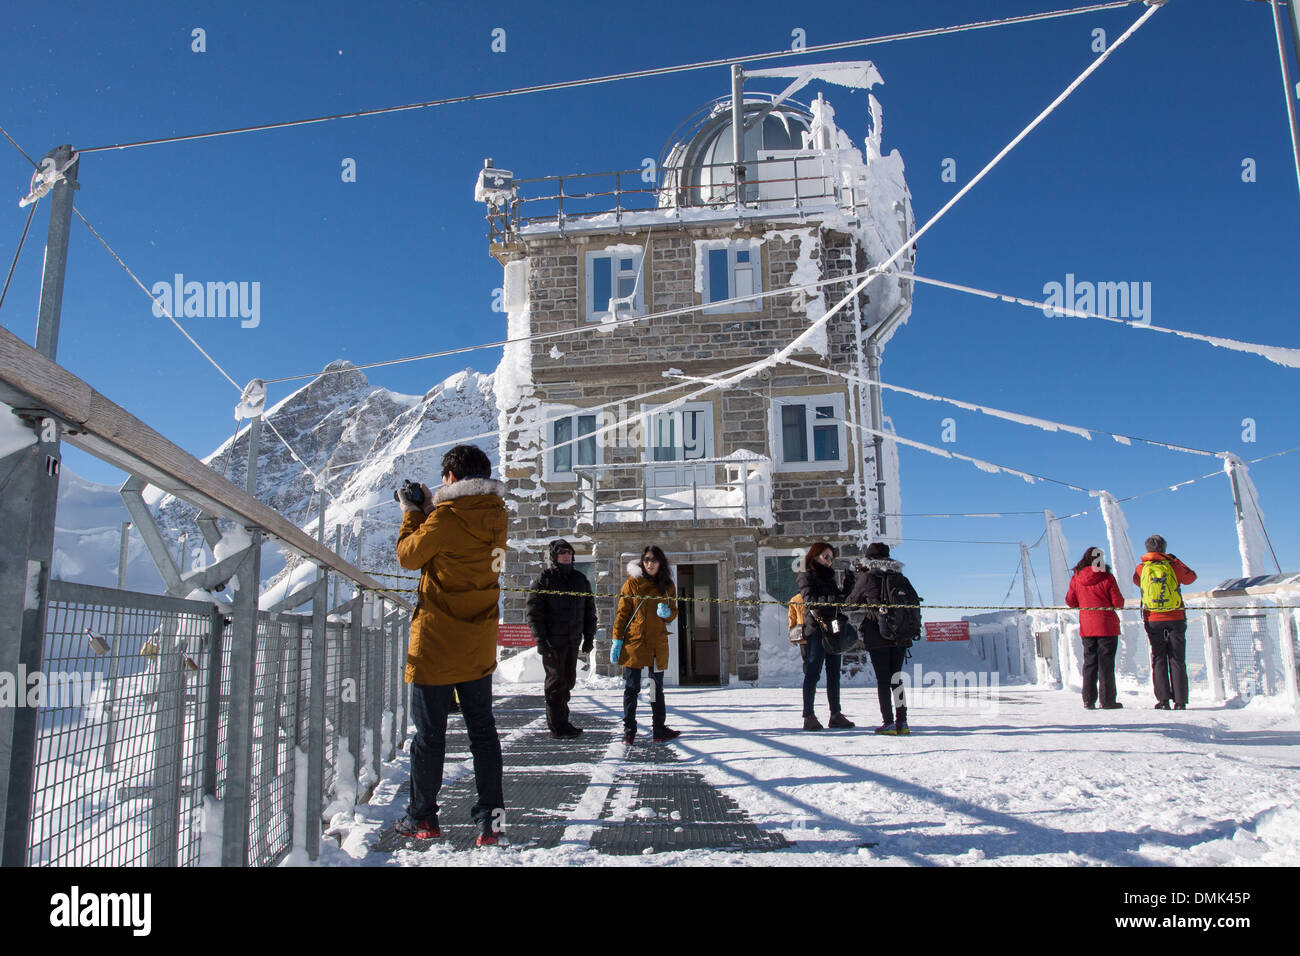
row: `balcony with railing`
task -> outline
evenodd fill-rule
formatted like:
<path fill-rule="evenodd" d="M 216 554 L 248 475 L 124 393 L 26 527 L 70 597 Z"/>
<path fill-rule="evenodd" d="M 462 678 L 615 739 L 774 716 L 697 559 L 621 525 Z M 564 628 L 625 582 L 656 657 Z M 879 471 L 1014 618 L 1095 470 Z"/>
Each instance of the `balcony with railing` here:
<path fill-rule="evenodd" d="M 868 203 L 861 165 L 840 162 L 836 151 L 780 152 L 744 162 L 737 187 L 737 166 L 732 162 L 660 168 L 657 181 L 646 183 L 642 169 L 514 179 L 508 173 L 498 180 L 501 187 L 486 191 L 488 238 L 495 245 L 511 243 L 528 234 L 574 231 L 624 231 L 648 225 L 710 221 L 733 217 L 739 221 L 797 217 L 838 209 L 854 220 L 865 213 Z"/>
<path fill-rule="evenodd" d="M 629 524 L 647 525 L 651 522 L 689 522 L 692 527 L 701 527 L 701 522 L 770 527 L 772 523 L 772 460 L 751 452 L 739 451 L 727 457 L 684 461 L 659 461 L 581 466 L 573 468 L 577 479 L 578 522 L 589 523 L 592 529 Z"/>

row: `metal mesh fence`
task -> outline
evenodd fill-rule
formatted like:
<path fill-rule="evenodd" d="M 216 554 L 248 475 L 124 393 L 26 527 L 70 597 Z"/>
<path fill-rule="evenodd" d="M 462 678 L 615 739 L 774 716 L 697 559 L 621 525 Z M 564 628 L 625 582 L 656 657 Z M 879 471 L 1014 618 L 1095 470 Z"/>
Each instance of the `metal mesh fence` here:
<path fill-rule="evenodd" d="M 1280 611 L 1260 607 L 1259 610 L 1222 611 L 1215 615 L 1223 664 L 1223 677 L 1225 689 L 1247 700 L 1259 694 L 1271 696 L 1282 692 L 1283 677 L 1278 644 L 1285 632 L 1280 626 Z"/>
<path fill-rule="evenodd" d="M 276 865 L 293 849 L 295 792 L 305 785 L 309 746 L 321 753 L 324 804 L 339 791 L 338 744 L 345 712 L 343 686 L 351 624 L 328 622 L 316 651 L 324 657 L 326 677 L 320 689 L 311 686 L 312 632 L 310 617 L 258 613 L 251 689 L 248 780 L 233 791 L 229 779 L 231 742 L 242 737 L 231 726 L 233 608 L 216 609 L 210 604 L 54 581 L 49 592 L 42 671 L 35 676 L 18 675 L 22 704 L 39 707 L 27 860 L 29 865 L 187 866 L 216 860 L 222 847 L 202 845 L 204 785 L 219 802 L 227 799 L 227 791 L 247 793 L 248 865 Z M 364 629 L 358 680 L 347 695 L 378 748 L 382 712 L 393 705 L 390 683 L 396 630 Z M 310 700 L 314 689 L 324 701 L 324 727 L 311 727 Z"/>
<path fill-rule="evenodd" d="M 197 862 L 200 788 L 207 659 L 204 650 L 214 622 L 210 605 L 65 583 L 51 582 L 42 670 L 24 703 L 40 707 L 27 861 L 29 865 L 184 865 Z"/>

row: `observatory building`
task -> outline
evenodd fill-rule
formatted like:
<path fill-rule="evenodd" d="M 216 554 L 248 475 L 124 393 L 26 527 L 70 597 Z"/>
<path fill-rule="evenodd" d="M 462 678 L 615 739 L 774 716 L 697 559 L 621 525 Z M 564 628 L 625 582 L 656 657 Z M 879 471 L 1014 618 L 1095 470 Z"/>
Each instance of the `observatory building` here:
<path fill-rule="evenodd" d="M 877 385 L 883 346 L 910 314 L 914 223 L 900 155 L 881 151 L 881 108 L 869 89 L 881 80 L 872 63 L 856 62 L 743 72 L 733 69 L 732 94 L 704 105 L 673 134 L 654 168 L 523 179 L 487 160 L 475 193 L 487 208 L 490 252 L 503 266 L 509 344 L 497 372 L 501 469 L 513 515 L 503 588 L 528 588 L 551 539 L 566 537 L 598 594 L 616 594 L 630 561 L 652 542 L 667 552 L 683 603 L 675 627 L 668 683 L 718 684 L 756 680 L 769 653 L 790 657 L 784 606 L 794 592 L 795 563 L 815 539 L 833 543 L 842 557 L 857 557 L 869 541 L 898 541 L 900 502 L 896 448 Z M 859 148 L 836 124 L 834 109 L 821 93 L 804 103 L 792 97 L 810 83 L 868 90 L 867 135 Z M 596 659 L 606 671 L 614 601 L 598 600 L 602 627 Z M 525 594 L 505 591 L 502 621 L 523 623 Z M 840 305 L 857 284 L 901 247 L 903 256 Z M 743 87 L 777 78 L 784 91 L 766 95 Z"/>

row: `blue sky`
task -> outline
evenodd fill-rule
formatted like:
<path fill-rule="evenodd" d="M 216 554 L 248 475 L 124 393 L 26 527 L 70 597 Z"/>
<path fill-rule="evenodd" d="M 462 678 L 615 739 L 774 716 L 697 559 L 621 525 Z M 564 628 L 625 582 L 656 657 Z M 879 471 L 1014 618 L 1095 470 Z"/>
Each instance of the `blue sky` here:
<path fill-rule="evenodd" d="M 240 381 L 310 372 L 339 357 L 361 363 L 504 338 L 505 317 L 491 308 L 501 269 L 488 254 L 483 209 L 471 196 L 484 157 L 523 176 L 633 168 L 659 152 L 682 118 L 729 87 L 726 68 L 224 138 L 86 154 L 76 204 L 148 285 L 179 272 L 198 280 L 260 282 L 261 323 L 245 330 L 236 319 L 191 319 L 190 332 Z M 1040 0 L 869 0 L 820 19 L 786 3 L 748 3 L 742 18 L 668 0 L 623 11 L 602 3 L 456 5 L 69 3 L 55 17 L 10 4 L 0 18 L 1 123 L 35 157 L 61 142 L 84 148 L 788 48 L 797 28 L 809 45 L 1056 8 Z M 1270 344 L 1298 346 L 1292 288 L 1300 212 L 1269 6 L 1244 0 L 1172 0 L 920 242 L 917 270 L 923 275 L 1034 298 L 1070 273 L 1080 280 L 1150 282 L 1152 324 Z M 918 286 L 911 320 L 885 351 L 885 381 L 1074 424 L 1254 457 L 1297 445 L 1296 371 L 1194 342 Z M 823 59 L 871 59 L 883 74 L 884 147 L 902 152 L 918 220 L 923 222 L 1092 60 L 1095 29 L 1113 42 L 1146 8 L 1135 6 L 1058 20 L 843 51 Z M 180 336 L 78 222 L 74 223 L 59 361 L 191 452 L 203 456 L 231 434 L 236 393 Z M 955 451 L 1126 497 L 1207 473 L 1216 460 L 1024 428 L 904 396 L 885 398 L 900 435 L 939 445 L 945 417 L 956 421 Z M 1015 545 L 950 541 L 1036 541 L 1041 517 L 1000 519 L 906 519 L 903 557 L 930 603 L 999 602 L 1019 559 Z M 1064 525 L 1073 558 L 1105 535 L 1095 500 L 1057 485 L 1025 481 L 903 449 L 903 512 L 1090 511 Z M 1222 476 L 1125 505 L 1136 546 L 1155 530 L 1209 582 L 1239 570 L 1228 483 Z M 1262 463 L 1252 471 L 1283 568 L 1300 568 L 1293 492 L 1300 452 Z M 42 203 L 0 319 L 6 328 L 31 341 L 47 213 Z M 372 383 L 417 394 L 466 365 L 491 372 L 499 351 L 369 371 Z M 27 213 L 17 207 L 31 167 L 0 142 L 0 172 L 12 196 L 0 239 L 6 268 Z M 867 129 L 865 93 L 825 87 L 841 125 L 859 144 Z M 114 470 L 69 448 L 68 467 L 93 480 L 119 482 Z M 1042 547 L 1034 557 L 1044 597 L 1050 598 Z M 191 51 L 192 29 L 206 31 L 206 53 Z M 343 159 L 356 160 L 357 182 L 342 182 Z M 944 160 L 956 160 L 957 183 L 942 181 Z M 492 52 L 493 29 L 505 29 L 505 52 Z M 1255 160 L 1256 182 L 1242 182 L 1243 160 Z M 1254 442 L 1243 441 L 1243 419 L 1255 421 Z"/>

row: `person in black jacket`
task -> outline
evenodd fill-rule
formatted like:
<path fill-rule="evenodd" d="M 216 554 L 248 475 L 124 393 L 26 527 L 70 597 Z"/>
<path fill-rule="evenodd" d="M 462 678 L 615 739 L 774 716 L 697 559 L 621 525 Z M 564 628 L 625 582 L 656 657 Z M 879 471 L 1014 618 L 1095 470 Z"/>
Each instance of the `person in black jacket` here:
<path fill-rule="evenodd" d="M 544 688 L 548 727 L 553 738 L 568 739 L 578 737 L 583 731 L 570 722 L 568 705 L 571 691 L 575 684 L 578 655 L 591 653 L 597 625 L 597 617 L 590 584 L 585 575 L 573 567 L 574 551 L 567 541 L 558 539 L 549 545 L 549 562 L 532 586 L 533 591 L 586 592 L 586 596 L 530 593 L 526 607 L 527 621 L 533 633 L 546 673 Z"/>
<path fill-rule="evenodd" d="M 902 681 L 902 671 L 907 649 L 884 639 L 881 635 L 876 609 L 867 608 L 859 633 L 868 652 L 876 675 L 878 694 L 883 723 L 874 733 L 885 735 L 906 735 L 910 733 L 907 720 L 907 710 Z M 878 542 L 870 544 L 865 553 L 866 559 L 847 604 L 877 604 L 882 602 L 883 578 L 886 573 L 901 573 L 902 563 L 890 559 L 889 545 Z"/>
<path fill-rule="evenodd" d="M 815 542 L 804 557 L 804 570 L 796 576 L 796 583 L 805 606 L 804 626 L 808 635 L 805 647 L 803 693 L 803 729 L 815 731 L 824 729 L 815 714 L 814 704 L 820 673 L 825 668 L 827 696 L 831 712 L 829 728 L 851 728 L 856 725 L 842 714 L 840 708 L 840 683 L 842 654 L 827 654 L 820 641 L 811 634 L 809 617 L 815 615 L 829 627 L 842 609 L 833 606 L 844 602 L 846 593 L 852 586 L 852 578 L 846 571 L 846 580 L 839 584 L 833 565 L 837 553 L 827 542 Z"/>

